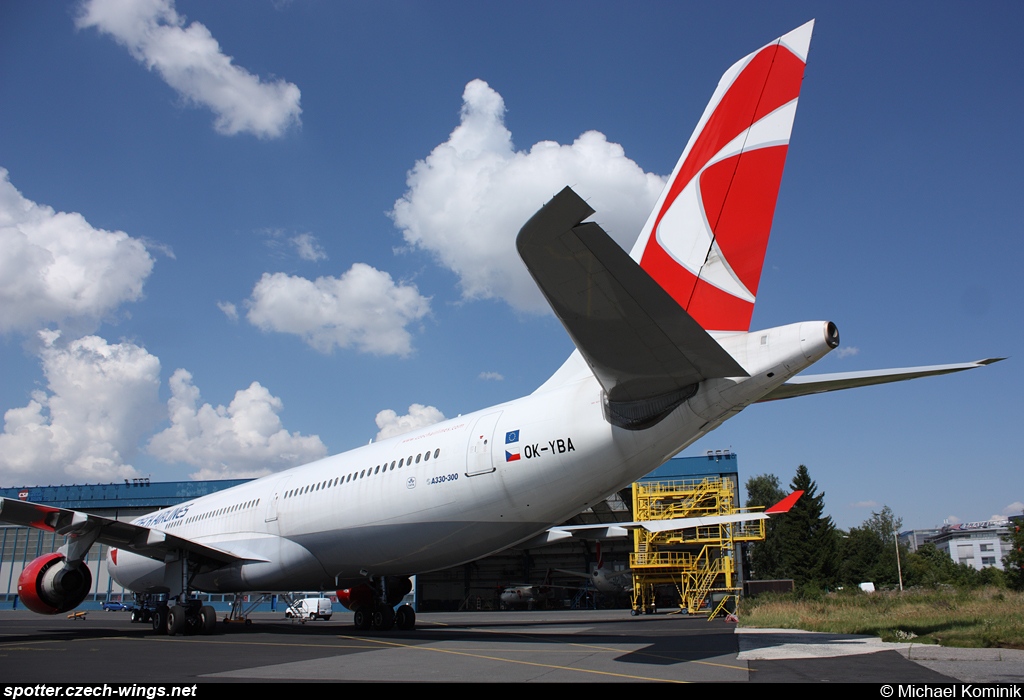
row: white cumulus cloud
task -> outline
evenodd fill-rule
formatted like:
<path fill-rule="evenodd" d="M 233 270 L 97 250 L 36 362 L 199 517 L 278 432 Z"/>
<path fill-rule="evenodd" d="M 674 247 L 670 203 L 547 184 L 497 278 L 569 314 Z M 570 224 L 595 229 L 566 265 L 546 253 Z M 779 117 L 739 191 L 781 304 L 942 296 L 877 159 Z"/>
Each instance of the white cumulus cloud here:
<path fill-rule="evenodd" d="M 412 403 L 409 408 L 408 413 L 400 416 L 392 409 L 386 409 L 379 412 L 376 416 L 375 421 L 379 431 L 376 437 L 377 441 L 393 437 L 443 421 L 445 417 L 441 411 L 435 407 Z"/>
<path fill-rule="evenodd" d="M 1024 514 L 1024 502 L 1019 501 L 1015 501 L 1004 508 L 1001 513 L 1004 518 L 1012 515 L 1019 515 Z"/>
<path fill-rule="evenodd" d="M 340 277 L 323 276 L 313 281 L 306 278 L 279 273 L 265 273 L 255 286 L 250 298 L 246 302 L 249 308 L 247 319 L 262 330 L 296 334 L 319 352 L 330 353 L 335 347 L 344 348 L 353 347 L 360 351 L 383 355 L 408 355 L 412 350 L 412 338 L 407 326 L 429 314 L 429 298 L 421 296 L 414 285 L 395 283 L 388 274 L 363 263 L 356 263 Z"/>
<path fill-rule="evenodd" d="M 517 151 L 504 121 L 505 106 L 502 97 L 483 80 L 473 80 L 464 89 L 461 121 L 447 141 L 437 146 L 424 160 L 417 162 L 407 177 L 407 192 L 395 203 L 391 216 L 410 246 L 429 251 L 441 264 L 457 274 L 464 299 L 501 298 L 519 311 L 546 312 L 547 306 L 514 248 L 515 235 L 530 216 L 568 184 L 596 210 L 595 220 L 626 249 L 631 246 L 665 184 L 665 178 L 646 172 L 624 154 L 623 148 L 595 130 L 581 134 L 570 146 L 548 141 L 537 142 L 527 151 Z"/>
<path fill-rule="evenodd" d="M 478 376 L 479 379 L 484 380 L 499 381 L 503 381 L 504 377 L 501 373 L 490 371 L 482 371 Z"/>
<path fill-rule="evenodd" d="M 144 282 L 150 273 L 154 262 L 143 243 L 121 231 L 111 232 L 92 227 L 81 214 L 60 212 L 27 199 L 10 183 L 7 170 L 0 168 L 0 317 L 0 333 L 14 330 L 33 331 L 48 323 L 91 328 L 123 303 L 140 299 Z"/>
<path fill-rule="evenodd" d="M 246 389 L 237 391 L 229 405 L 213 407 L 210 403 L 200 404 L 200 390 L 192 383 L 192 375 L 184 369 L 177 369 L 169 380 L 172 396 L 168 403 L 170 427 L 152 437 L 147 449 L 153 455 L 164 462 L 185 463 L 201 468 L 190 476 L 196 479 L 213 479 L 257 477 L 324 457 L 327 451 L 319 437 L 289 433 L 283 426 L 278 414 L 283 408 L 283 402 L 256 381 Z"/>
<path fill-rule="evenodd" d="M 10 409 L 4 414 L 4 430 L 0 437 L 0 478 L 6 483 L 34 484 L 107 481 L 137 475 L 130 462 L 143 437 L 159 420 L 160 361 L 143 348 L 127 342 L 112 344 L 97 336 L 86 336 L 59 347 L 59 332 L 43 331 L 39 334 L 43 343 L 40 354 L 47 383 L 47 391 L 36 391 L 26 407 Z"/>
<path fill-rule="evenodd" d="M 860 349 L 855 346 L 844 346 L 839 348 L 836 352 L 838 358 L 841 359 L 858 355 L 860 353 Z"/>
<path fill-rule="evenodd" d="M 215 127 L 218 132 L 228 135 L 247 132 L 262 138 L 279 137 L 290 125 L 299 123 L 300 107 L 300 89 L 295 85 L 280 79 L 266 82 L 233 63 L 232 57 L 225 55 L 207 27 L 197 22 L 186 25 L 186 19 L 177 13 L 172 0 L 85 0 L 76 23 L 79 28 L 93 28 L 110 35 L 150 70 L 155 70 L 163 80 L 189 102 L 207 107 L 216 114 Z"/>

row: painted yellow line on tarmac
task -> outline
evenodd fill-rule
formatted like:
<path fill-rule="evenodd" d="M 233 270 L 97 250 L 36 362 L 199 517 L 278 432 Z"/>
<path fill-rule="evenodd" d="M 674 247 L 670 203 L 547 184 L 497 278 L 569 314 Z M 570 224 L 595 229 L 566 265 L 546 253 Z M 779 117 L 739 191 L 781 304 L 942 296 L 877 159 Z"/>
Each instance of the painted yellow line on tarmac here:
<path fill-rule="evenodd" d="M 372 639 L 342 636 L 344 638 L 396 648 L 426 651 L 468 657 L 482 660 L 486 660 L 557 670 L 635 680 L 678 683 L 687 683 L 688 681 L 661 678 L 649 676 L 642 676 L 578 668 L 498 657 L 475 653 L 465 652 L 448 649 L 443 649 L 427 646 L 406 644 L 377 639 Z"/>

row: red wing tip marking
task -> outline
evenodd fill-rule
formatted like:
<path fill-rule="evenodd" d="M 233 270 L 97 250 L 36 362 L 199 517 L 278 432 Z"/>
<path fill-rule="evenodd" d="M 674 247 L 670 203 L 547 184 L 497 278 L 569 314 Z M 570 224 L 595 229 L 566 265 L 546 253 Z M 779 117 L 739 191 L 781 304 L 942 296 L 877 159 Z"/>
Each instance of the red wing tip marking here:
<path fill-rule="evenodd" d="M 799 498 L 803 495 L 804 491 L 799 490 L 792 493 L 776 504 L 765 510 L 765 514 L 770 515 L 784 513 L 788 512 Z"/>

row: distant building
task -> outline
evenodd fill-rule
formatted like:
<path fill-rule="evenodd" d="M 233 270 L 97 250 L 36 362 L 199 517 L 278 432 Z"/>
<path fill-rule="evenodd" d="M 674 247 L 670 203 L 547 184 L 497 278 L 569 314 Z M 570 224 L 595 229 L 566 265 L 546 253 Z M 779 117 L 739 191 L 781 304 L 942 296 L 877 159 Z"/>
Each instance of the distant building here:
<path fill-rule="evenodd" d="M 900 534 L 900 541 L 914 552 L 924 543 L 934 544 L 937 549 L 948 554 L 954 562 L 968 565 L 979 570 L 988 567 L 1003 569 L 1003 557 L 1009 552 L 1010 546 L 1003 538 L 1008 534 L 1011 523 L 1006 520 L 990 520 L 952 525 L 946 525 L 940 528 L 907 531 Z"/>

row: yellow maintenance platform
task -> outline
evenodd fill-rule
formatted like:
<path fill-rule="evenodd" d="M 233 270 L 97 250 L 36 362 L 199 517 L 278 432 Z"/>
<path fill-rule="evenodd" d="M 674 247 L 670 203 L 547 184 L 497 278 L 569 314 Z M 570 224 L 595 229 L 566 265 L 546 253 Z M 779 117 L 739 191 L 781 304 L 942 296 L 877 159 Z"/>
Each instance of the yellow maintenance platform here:
<path fill-rule="evenodd" d="M 629 561 L 633 576 L 632 611 L 633 615 L 654 612 L 656 588 L 674 587 L 680 609 L 692 614 L 707 612 L 710 619 L 726 608 L 729 601 L 735 602 L 740 590 L 735 577 L 737 543 L 765 540 L 764 520 L 720 524 L 659 533 L 653 533 L 641 528 L 634 530 L 634 550 Z M 726 515 L 763 510 L 736 507 L 735 483 L 730 479 L 712 477 L 699 480 L 678 480 L 658 482 L 638 482 L 633 485 L 633 514 L 637 521 Z"/>

